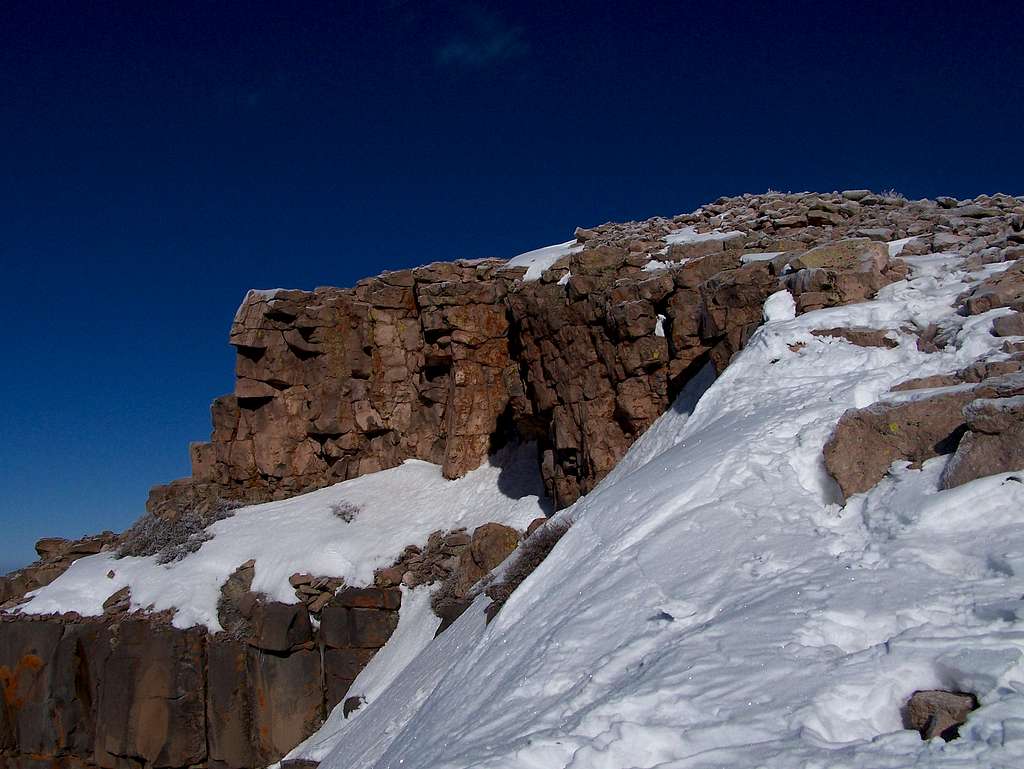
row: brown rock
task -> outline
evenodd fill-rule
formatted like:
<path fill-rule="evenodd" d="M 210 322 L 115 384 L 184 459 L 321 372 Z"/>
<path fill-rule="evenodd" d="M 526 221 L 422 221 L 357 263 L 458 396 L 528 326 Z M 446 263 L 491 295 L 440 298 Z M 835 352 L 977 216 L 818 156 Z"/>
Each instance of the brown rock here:
<path fill-rule="evenodd" d="M 1024 396 L 1019 396 L 995 399 L 980 399 L 970 402 L 963 411 L 968 429 L 943 472 L 941 484 L 945 490 L 985 476 L 1014 471 L 1024 470 Z"/>
<path fill-rule="evenodd" d="M 959 736 L 958 727 L 964 723 L 970 711 L 979 707 L 975 695 L 967 693 L 938 690 L 922 690 L 914 693 L 908 702 L 904 714 L 904 727 L 919 731 L 925 740 L 941 737 L 947 742 Z"/>
<path fill-rule="evenodd" d="M 485 573 L 489 572 L 499 565 L 518 545 L 520 539 L 519 534 L 515 529 L 496 523 L 489 523 L 479 527 L 473 532 L 470 550 L 473 560 Z"/>
<path fill-rule="evenodd" d="M 141 621 L 126 621 L 113 633 L 108 628 L 102 641 L 110 647 L 110 655 L 104 666 L 97 691 L 95 763 L 104 769 L 120 769 L 125 758 L 160 767 L 183 767 L 198 764 L 207 758 L 204 671 L 204 634 L 196 630 L 181 631 Z"/>
<path fill-rule="evenodd" d="M 285 652 L 312 640 L 312 629 L 307 608 L 301 604 L 286 604 L 278 602 L 258 603 L 253 613 L 252 622 L 252 636 L 246 640 L 251 646 L 268 651 L 277 652 Z"/>
<path fill-rule="evenodd" d="M 340 606 L 352 608 L 376 608 L 394 611 L 399 610 L 401 603 L 401 592 L 396 588 L 387 589 L 376 587 L 366 587 L 362 588 L 350 587 L 339 592 L 335 598 L 335 603 Z"/>
<path fill-rule="evenodd" d="M 851 327 L 847 328 L 818 329 L 811 332 L 813 336 L 842 338 L 857 346 L 866 347 L 875 347 L 894 348 L 898 346 L 898 342 L 888 337 L 888 330 Z"/>
<path fill-rule="evenodd" d="M 127 612 L 130 607 L 131 592 L 130 587 L 127 586 L 115 592 L 105 600 L 102 606 L 105 614 L 117 614 Z"/>
<path fill-rule="evenodd" d="M 351 646 L 358 648 L 380 648 L 387 642 L 398 623 L 398 616 L 396 612 L 376 609 L 354 608 L 349 610 L 351 638 Z"/>
<path fill-rule="evenodd" d="M 993 321 L 993 334 L 998 337 L 1015 336 L 1020 336 L 1024 335 L 1024 313 L 1020 312 L 1015 312 L 1009 315 L 1001 316 Z"/>
<path fill-rule="evenodd" d="M 825 466 L 846 496 L 867 491 L 886 475 L 892 462 L 901 459 L 917 464 L 928 458 L 953 451 L 965 428 L 961 409 L 976 396 L 969 392 L 954 392 L 903 402 L 874 404 L 863 409 L 850 409 L 842 415 L 824 449 Z"/>
<path fill-rule="evenodd" d="M 985 280 L 965 295 L 960 306 L 961 313 L 967 315 L 976 315 L 995 308 L 1008 307 L 1019 311 L 1024 309 L 1024 263 L 1018 261 L 1008 269 Z"/>

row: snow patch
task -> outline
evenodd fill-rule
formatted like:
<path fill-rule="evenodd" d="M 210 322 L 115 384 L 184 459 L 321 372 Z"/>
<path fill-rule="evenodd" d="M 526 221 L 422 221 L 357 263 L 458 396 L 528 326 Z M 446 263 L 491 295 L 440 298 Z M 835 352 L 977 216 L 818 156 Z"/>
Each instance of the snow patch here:
<path fill-rule="evenodd" d="M 252 590 L 264 593 L 270 600 L 291 603 L 298 601 L 288 578 L 296 572 L 343 577 L 348 585 L 370 585 L 375 569 L 391 565 L 406 545 L 423 543 L 435 529 L 474 528 L 487 522 L 500 522 L 520 529 L 544 514 L 543 491 L 536 460 L 536 449 L 532 444 L 504 449 L 481 467 L 456 480 L 444 480 L 440 466 L 412 459 L 397 467 L 364 476 L 283 501 L 244 507 L 209 528 L 214 537 L 180 561 L 160 566 L 154 557 L 116 558 L 108 552 L 78 560 L 54 582 L 34 592 L 22 611 L 30 613 L 77 611 L 84 616 L 102 615 L 104 600 L 122 587 L 131 587 L 131 609 L 150 607 L 157 611 L 174 609 L 174 627 L 204 626 L 213 631 L 220 630 L 216 607 L 222 584 L 237 567 L 252 558 L 256 561 Z M 345 501 L 360 509 L 350 524 L 333 515 L 332 505 Z"/>
<path fill-rule="evenodd" d="M 524 282 L 536 281 L 540 278 L 544 271 L 548 269 L 556 262 L 565 256 L 581 252 L 584 246 L 574 239 L 563 243 L 548 246 L 527 252 L 514 257 L 506 263 L 506 267 L 528 267 L 523 279 Z"/>

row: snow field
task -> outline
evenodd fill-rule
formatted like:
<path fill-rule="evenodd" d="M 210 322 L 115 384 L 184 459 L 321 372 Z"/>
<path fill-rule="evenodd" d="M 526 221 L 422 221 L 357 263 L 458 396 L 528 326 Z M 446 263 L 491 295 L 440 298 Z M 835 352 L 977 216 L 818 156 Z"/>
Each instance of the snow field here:
<path fill-rule="evenodd" d="M 706 388 L 696 385 L 648 431 L 597 489 L 560 515 L 573 516 L 574 526 L 489 625 L 483 625 L 482 600 L 422 652 L 360 716 L 385 728 L 344 731 L 324 761 L 324 769 L 569 767 L 573 769 L 731 767 L 1007 767 L 1024 765 L 1024 630 L 1020 606 L 1024 587 L 1024 486 L 1010 474 L 985 478 L 947 492 L 937 489 L 944 456 L 915 469 L 898 465 L 876 488 L 839 506 L 837 488 L 822 466 L 822 448 L 843 410 L 876 402 L 901 380 L 956 370 L 983 356 L 998 360 L 1001 341 L 988 333 L 997 311 L 968 319 L 955 315 L 955 297 L 985 273 L 967 275 L 954 255 L 910 257 L 911 277 L 884 289 L 870 302 L 791 317 L 783 297 L 773 297 L 766 311 L 769 321 L 717 381 Z M 900 708 L 914 690 L 935 687 L 973 690 L 982 702 L 954 743 L 926 742 L 901 726 Z M 812 336 L 811 330 L 839 326 L 887 328 L 900 343 L 895 349 L 857 347 L 842 339 Z M 950 333 L 954 343 L 936 354 L 918 352 L 912 330 L 934 322 Z"/>

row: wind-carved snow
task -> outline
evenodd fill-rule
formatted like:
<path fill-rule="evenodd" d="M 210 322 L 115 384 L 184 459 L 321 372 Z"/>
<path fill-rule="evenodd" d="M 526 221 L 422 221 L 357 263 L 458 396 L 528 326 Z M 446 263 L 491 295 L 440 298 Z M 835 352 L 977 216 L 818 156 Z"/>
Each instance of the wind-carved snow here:
<path fill-rule="evenodd" d="M 522 280 L 526 282 L 538 280 L 544 272 L 560 259 L 571 254 L 578 253 L 583 250 L 583 244 L 579 243 L 575 239 L 562 243 L 548 246 L 527 252 L 512 258 L 506 263 L 506 267 L 524 267 L 528 268 Z"/>
<path fill-rule="evenodd" d="M 424 649 L 358 717 L 373 729 L 345 729 L 323 761 L 323 769 L 568 767 L 573 769 L 737 767 L 1007 767 L 1024 765 L 1024 633 L 1021 596 L 1024 592 L 1024 485 L 1012 474 L 987 477 L 949 491 L 939 491 L 942 456 L 915 470 L 899 464 L 870 492 L 837 505 L 837 489 L 822 465 L 822 448 L 842 411 L 874 402 L 901 380 L 956 370 L 981 356 L 1004 357 L 987 328 L 998 311 L 968 319 L 955 315 L 954 298 L 981 274 L 967 275 L 956 258 L 910 257 L 911 277 L 883 289 L 874 301 L 786 318 L 783 313 L 761 328 L 718 380 L 683 394 L 689 402 L 664 414 L 595 490 L 560 515 L 576 523 L 488 626 L 483 619 L 484 598 Z M 955 742 L 929 744 L 901 726 L 900 707 L 915 689 L 956 688 L 977 693 L 981 702 Z M 811 330 L 838 326 L 884 327 L 899 343 L 895 349 L 858 347 L 844 340 L 812 336 Z M 923 354 L 907 329 L 938 323 L 954 342 L 939 352 Z"/>
<path fill-rule="evenodd" d="M 103 615 L 103 601 L 122 587 L 130 586 L 132 608 L 175 609 L 173 625 L 180 628 L 202 625 L 220 631 L 216 608 L 222 584 L 238 566 L 253 558 L 256 562 L 252 589 L 276 601 L 294 603 L 297 599 L 288 578 L 296 572 L 343 577 L 349 585 L 372 584 L 374 569 L 391 565 L 407 544 L 423 544 L 433 530 L 465 527 L 470 530 L 487 522 L 501 522 L 521 529 L 544 513 L 542 484 L 536 464 L 536 448 L 531 444 L 502 450 L 483 466 L 456 480 L 444 480 L 439 466 L 417 460 L 282 501 L 244 507 L 209 528 L 214 537 L 180 561 L 160 566 L 153 557 L 116 558 L 110 552 L 80 559 L 53 583 L 35 592 L 31 601 L 20 609 L 28 614 L 75 610 L 84 616 Z M 332 506 L 343 501 L 360 508 L 353 522 L 345 522 L 331 511 Z"/>

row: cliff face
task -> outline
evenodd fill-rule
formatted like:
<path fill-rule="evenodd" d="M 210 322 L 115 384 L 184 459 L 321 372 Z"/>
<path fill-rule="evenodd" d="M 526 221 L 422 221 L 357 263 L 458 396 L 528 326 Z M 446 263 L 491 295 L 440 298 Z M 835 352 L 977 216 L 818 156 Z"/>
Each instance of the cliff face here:
<path fill-rule="evenodd" d="M 480 464 L 494 447 L 512 435 L 538 441 L 546 490 L 562 508 L 592 488 L 671 401 L 675 393 L 709 360 L 720 372 L 761 321 L 763 299 L 783 286 L 791 289 L 800 311 L 861 300 L 903 274 L 881 242 L 945 229 L 956 242 L 996 236 L 1016 202 L 1012 197 L 961 207 L 853 192 L 842 195 L 765 195 L 723 199 L 692 214 L 576 231 L 580 248 L 555 261 L 535 280 L 523 280 L 526 269 L 495 260 L 440 263 L 366 279 L 350 289 L 252 291 L 239 309 L 229 337 L 237 352 L 235 392 L 214 401 L 212 441 L 192 446 L 192 477 L 153 489 L 148 508 L 167 515 L 184 505 L 205 504 L 218 497 L 254 502 L 283 498 L 417 458 L 443 465 L 446 476 L 457 477 Z M 932 247 L 930 235 L 910 243 L 911 250 Z"/>
<path fill-rule="evenodd" d="M 419 458 L 441 465 L 449 479 L 473 470 L 501 442 L 516 437 L 535 441 L 546 490 L 562 508 L 592 489 L 700 370 L 722 371 L 762 321 L 766 297 L 799 313 L 868 299 L 907 270 L 895 253 L 954 255 L 964 273 L 1024 257 L 1024 200 L 997 195 L 970 201 L 916 201 L 849 190 L 843 194 L 764 195 L 722 199 L 692 214 L 576 231 L 577 244 L 556 249 L 555 258 L 528 268 L 495 260 L 435 264 L 367 279 L 351 289 L 250 291 L 238 312 L 229 337 L 237 352 L 235 392 L 214 402 L 212 440 L 192 447 L 193 477 L 153 489 L 148 507 L 160 516 L 230 498 L 254 502 L 287 497 Z M 298 604 L 270 602 L 250 591 L 254 560 L 237 568 L 251 573 L 241 596 L 253 627 L 234 635 L 174 628 L 145 608 L 131 614 L 120 590 L 102 604 L 109 616 L 85 619 L 68 610 L 48 616 L 5 614 L 0 625 L 0 767 L 97 766 L 107 768 L 204 766 L 243 769 L 275 761 L 316 728 L 395 627 L 399 599 L 395 584 L 419 585 L 466 566 L 465 589 L 508 553 L 477 561 L 468 533 L 438 534 L 375 575 L 377 588 L 316 592 L 294 574 Z M 913 387 L 978 384 L 951 397 L 953 422 L 926 424 L 919 399 L 903 411 L 849 412 L 824 450 L 826 465 L 845 492 L 869 490 L 896 459 L 919 461 L 934 455 L 939 437 L 961 428 L 960 407 L 970 399 L 1019 396 L 1019 381 L 994 385 L 990 378 L 1020 371 L 1021 342 L 1010 340 L 1003 349 L 1013 358 L 920 379 Z M 1019 406 L 984 403 L 969 413 L 949 485 L 1019 465 Z M 894 348 L 893 334 L 915 335 L 922 356 L 957 347 L 958 326 L 910 313 L 893 328 L 816 328 L 780 350 L 797 355 L 820 337 L 842 338 L 859 347 Z M 992 324 L 993 338 L 1023 333 L 1024 281 L 1019 263 L 986 276 L 957 297 L 950 313 L 965 318 L 1008 307 Z M 0 600 L 17 612 L 26 592 L 44 586 L 82 558 L 109 550 L 117 539 L 109 533 L 77 543 L 43 540 L 38 564 L 0 581 Z M 714 470 L 727 460 L 691 449 L 688 460 Z M 766 358 L 754 378 L 777 376 L 779 357 Z M 733 406 L 740 411 L 763 391 L 749 385 Z M 746 445 L 738 439 L 732 467 L 742 466 Z M 684 466 L 698 495 L 702 475 Z M 475 489 L 470 506 L 487 508 Z"/>

